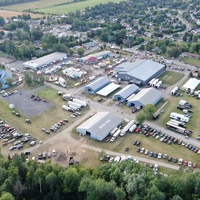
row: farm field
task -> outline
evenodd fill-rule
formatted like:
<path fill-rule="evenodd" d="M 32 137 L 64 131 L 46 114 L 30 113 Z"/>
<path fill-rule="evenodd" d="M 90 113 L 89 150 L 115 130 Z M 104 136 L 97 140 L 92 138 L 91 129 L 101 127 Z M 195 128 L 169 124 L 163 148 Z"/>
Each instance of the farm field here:
<path fill-rule="evenodd" d="M 6 19 L 7 18 L 15 16 L 21 15 L 25 12 L 19 11 L 9 10 L 5 10 L 1 9 L 0 14 L 0 16 Z M 45 15 L 40 14 L 28 13 L 30 14 L 32 18 L 41 18 Z"/>
<path fill-rule="evenodd" d="M 163 80 L 163 83 L 169 86 L 173 85 L 179 81 L 184 75 L 183 73 L 171 71 L 167 71 L 163 73 L 159 78 L 162 82 Z"/>
<path fill-rule="evenodd" d="M 200 60 L 192 58 L 186 57 L 182 58 L 179 60 L 185 63 L 189 63 L 187 64 L 193 65 L 199 67 L 200 67 Z"/>
<path fill-rule="evenodd" d="M 115 2 L 119 2 L 123 0 L 97 0 L 99 1 L 93 0 L 88 0 L 80 2 L 69 4 L 65 4 L 72 1 L 70 0 L 57 0 L 56 2 L 52 0 L 42 0 L 40 1 L 36 1 L 25 3 L 21 3 L 20 6 L 16 6 L 17 4 L 5 6 L 0 8 L 7 10 L 20 11 L 30 10 L 36 12 L 41 12 L 45 14 L 62 14 L 70 12 L 75 12 L 75 11 L 84 9 L 89 6 L 90 7 L 97 5 L 101 3 Z"/>

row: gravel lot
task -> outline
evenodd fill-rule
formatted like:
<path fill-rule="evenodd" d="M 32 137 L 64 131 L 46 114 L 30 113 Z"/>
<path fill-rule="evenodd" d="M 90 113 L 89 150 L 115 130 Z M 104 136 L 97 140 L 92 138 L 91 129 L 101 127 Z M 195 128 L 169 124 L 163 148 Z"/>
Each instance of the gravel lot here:
<path fill-rule="evenodd" d="M 29 90 L 22 89 L 17 93 L 7 97 L 0 97 L 2 98 L 6 101 L 11 104 L 14 104 L 16 109 L 17 109 L 21 112 L 25 114 L 26 116 L 31 117 L 35 116 L 44 111 L 47 110 L 53 106 L 53 104 L 51 103 L 47 103 L 40 101 L 34 101 L 34 100 L 30 98 L 30 94 L 34 94 L 37 92 L 33 90 L 31 91 L 27 91 Z"/>

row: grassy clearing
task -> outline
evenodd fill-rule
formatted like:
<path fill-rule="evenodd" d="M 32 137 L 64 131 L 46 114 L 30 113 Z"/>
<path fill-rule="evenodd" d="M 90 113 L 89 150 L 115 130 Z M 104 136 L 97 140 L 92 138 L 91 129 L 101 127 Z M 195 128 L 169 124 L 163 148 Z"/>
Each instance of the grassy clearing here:
<path fill-rule="evenodd" d="M 19 114 L 23 115 L 20 117 L 14 116 L 8 106 L 9 104 L 5 101 L 2 99 L 0 99 L 0 104 L 1 104 L 0 108 L 1 118 L 3 119 L 7 119 L 4 121 L 8 124 L 10 124 L 23 133 L 27 133 L 26 132 L 30 133 L 32 137 L 37 138 L 38 141 L 42 140 L 46 140 L 47 138 L 51 137 L 56 134 L 57 134 L 68 126 L 76 120 L 77 118 L 75 119 L 70 117 L 71 113 L 64 110 L 60 107 L 64 104 L 66 104 L 67 103 L 62 100 L 62 98 L 58 96 L 57 91 L 49 87 L 46 88 L 38 91 L 39 96 L 46 98 L 46 99 L 54 104 L 54 106 L 46 111 L 43 112 L 38 115 L 31 118 L 32 124 L 28 124 L 25 122 L 26 116 L 21 113 Z M 41 131 L 41 127 L 42 128 L 50 129 L 51 126 L 63 119 L 68 119 L 70 123 L 67 123 L 63 126 L 56 132 L 49 135 Z M 8 150 L 8 149 L 10 145 L 8 146 L 2 147 L 2 153 L 5 154 L 11 153 Z M 88 110 L 89 109 L 86 109 L 81 112 L 84 115 Z M 24 146 L 26 147 L 30 146 L 28 144 Z M 0 141 L 0 144 L 2 144 L 2 141 Z"/>
<path fill-rule="evenodd" d="M 167 71 L 163 73 L 159 78 L 162 82 L 163 81 L 164 84 L 169 85 L 167 86 L 173 85 L 183 78 L 184 74 L 183 74 L 179 72 L 169 71 Z"/>
<path fill-rule="evenodd" d="M 185 58 L 182 58 L 179 60 L 184 62 L 185 63 L 189 63 L 187 64 L 193 65 L 199 67 L 200 67 L 200 60 L 188 57 L 183 57 Z"/>
<path fill-rule="evenodd" d="M 55 6 L 49 6 L 48 8 L 44 8 L 38 7 L 40 9 L 36 9 L 32 10 L 35 12 L 39 12 L 47 14 L 64 14 L 70 12 L 74 12 L 78 10 L 82 10 L 86 8 L 87 7 L 92 7 L 99 4 L 104 4 L 110 2 L 114 2 L 116 3 L 121 1 L 123 0 L 88 0 L 86 1 L 80 2 L 68 4 Z"/>

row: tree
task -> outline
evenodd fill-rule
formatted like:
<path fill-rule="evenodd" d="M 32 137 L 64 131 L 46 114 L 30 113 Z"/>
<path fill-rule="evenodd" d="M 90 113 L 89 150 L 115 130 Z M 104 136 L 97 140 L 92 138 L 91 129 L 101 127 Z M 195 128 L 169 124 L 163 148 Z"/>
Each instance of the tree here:
<path fill-rule="evenodd" d="M 6 77 L 6 82 L 9 87 L 11 87 L 13 82 L 13 78 L 12 77 L 8 77 L 7 79 Z"/>
<path fill-rule="evenodd" d="M 146 115 L 142 109 L 141 112 L 140 110 L 136 117 L 137 120 L 139 124 L 142 124 L 145 120 L 146 119 Z"/>
<path fill-rule="evenodd" d="M 155 113 L 155 109 L 156 110 L 154 105 L 152 104 L 147 104 L 147 105 L 143 107 L 143 110 L 146 115 L 146 119 L 148 120 L 152 118 L 154 113 Z"/>
<path fill-rule="evenodd" d="M 57 182 L 57 176 L 52 172 L 50 173 L 46 176 L 45 180 L 47 184 L 48 186 L 49 184 L 50 190 L 51 191 L 52 191 Z"/>
<path fill-rule="evenodd" d="M 77 53 L 78 53 L 80 57 L 82 57 L 85 51 L 83 48 L 79 48 L 77 51 Z"/>
<path fill-rule="evenodd" d="M 4 26 L 5 22 L 4 18 L 1 16 L 0 17 L 0 26 Z"/>
<path fill-rule="evenodd" d="M 0 89 L 1 89 L 3 85 L 1 81 L 0 82 Z"/>
<path fill-rule="evenodd" d="M 0 200 L 15 200 L 15 199 L 11 193 L 7 192 L 3 193 L 3 194 L 0 198 Z"/>

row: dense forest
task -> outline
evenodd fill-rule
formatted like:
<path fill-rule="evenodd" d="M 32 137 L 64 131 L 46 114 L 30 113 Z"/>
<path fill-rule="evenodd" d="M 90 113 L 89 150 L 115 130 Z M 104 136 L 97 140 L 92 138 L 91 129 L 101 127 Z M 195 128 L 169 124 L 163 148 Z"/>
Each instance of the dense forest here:
<path fill-rule="evenodd" d="M 182 169 L 176 173 L 167 176 L 162 174 L 155 174 L 154 171 L 147 166 L 145 167 L 129 160 L 118 163 L 114 163 L 104 164 L 95 168 L 85 168 L 79 165 L 65 168 L 57 164 L 52 164 L 48 162 L 42 164 L 32 160 L 28 162 L 25 162 L 25 155 L 16 155 L 11 159 L 6 159 L 1 156 L 0 161 L 0 200 L 25 199 L 63 200 L 68 199 L 76 200 L 80 199 L 95 200 L 102 199 L 107 200 L 126 200 L 124 199 L 159 200 L 179 200 L 183 199 L 190 200 L 196 200 L 200 198 L 200 173 L 182 172 Z"/>

